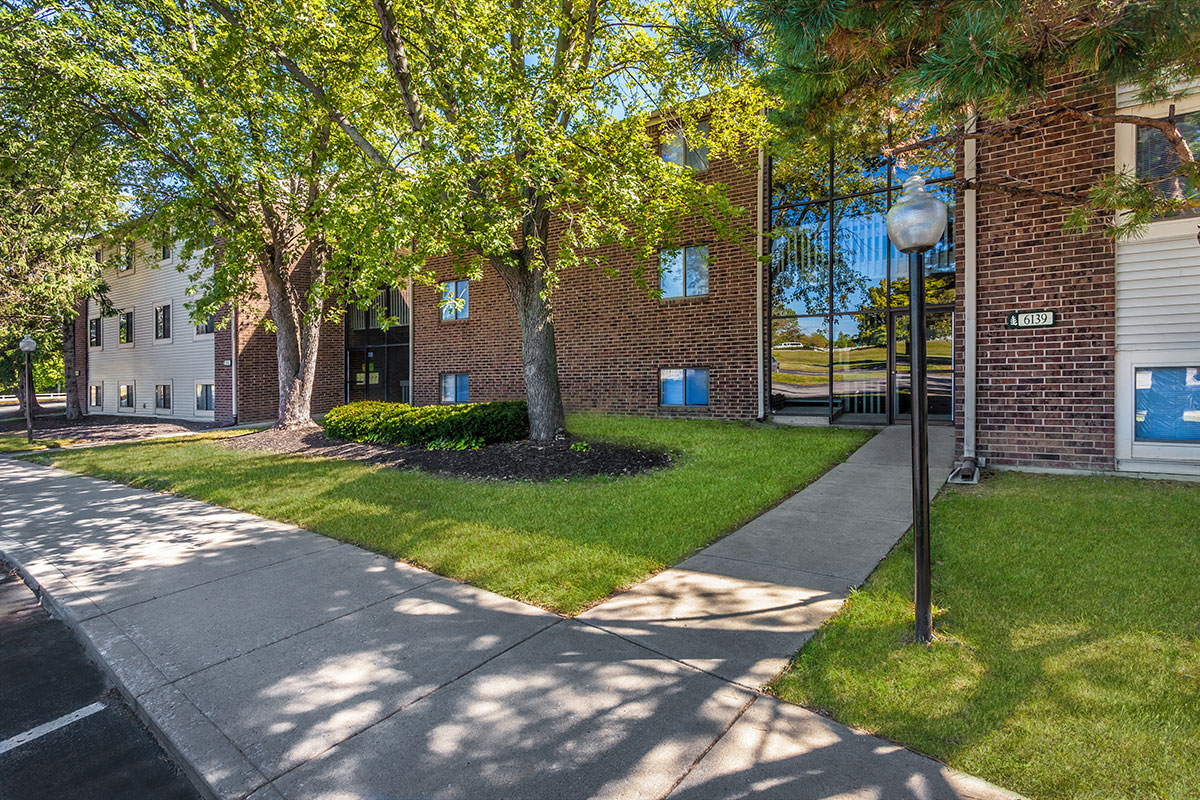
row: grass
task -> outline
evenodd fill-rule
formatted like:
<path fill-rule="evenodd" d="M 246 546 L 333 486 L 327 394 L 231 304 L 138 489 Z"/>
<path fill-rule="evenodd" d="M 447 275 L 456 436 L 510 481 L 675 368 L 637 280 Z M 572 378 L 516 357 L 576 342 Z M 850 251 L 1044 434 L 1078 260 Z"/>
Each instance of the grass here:
<path fill-rule="evenodd" d="M 843 722 L 889 737 L 1033 799 L 1200 798 L 1200 525 L 1197 521 L 1200 485 L 1115 478 L 1066 478 L 1009 473 L 968 489 L 948 491 L 936 501 L 932 518 L 936 628 L 943 639 L 926 648 L 904 643 L 911 627 L 912 541 L 905 539 L 771 687 L 786 700 L 824 709 Z"/>
<path fill-rule="evenodd" d="M 12 433 L 10 434 L 0 434 L 0 453 L 9 453 L 31 451 L 62 447 L 74 443 L 70 439 L 45 439 L 35 438 L 32 444 L 28 443 L 26 433 Z"/>
<path fill-rule="evenodd" d="M 536 483 L 473 482 L 350 462 L 234 451 L 205 436 L 32 455 L 30 459 L 137 486 L 161 489 L 287 522 L 371 549 L 527 602 L 571 614 L 671 564 L 751 518 L 831 468 L 870 437 L 862 431 L 812 428 L 775 428 L 754 424 L 575 415 L 567 420 L 571 432 L 590 441 L 621 441 L 677 452 L 675 467 L 637 476 Z"/>

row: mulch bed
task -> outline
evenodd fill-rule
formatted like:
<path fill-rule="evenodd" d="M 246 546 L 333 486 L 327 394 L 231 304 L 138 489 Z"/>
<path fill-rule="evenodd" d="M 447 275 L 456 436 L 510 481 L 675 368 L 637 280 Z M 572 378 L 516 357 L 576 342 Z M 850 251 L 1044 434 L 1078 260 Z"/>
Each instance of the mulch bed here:
<path fill-rule="evenodd" d="M 630 475 L 668 466 L 672 458 L 664 452 L 602 442 L 590 443 L 590 449 L 581 452 L 570 450 L 573 439 L 563 439 L 547 445 L 539 445 L 528 440 L 490 445 L 476 450 L 429 450 L 423 447 L 391 446 L 350 442 L 326 438 L 320 430 L 281 431 L 270 429 L 225 440 L 223 444 L 232 449 L 336 458 L 424 471 L 458 477 L 488 480 L 548 481 L 579 477 Z"/>
<path fill-rule="evenodd" d="M 44 414 L 34 417 L 34 439 L 67 439 L 81 443 L 111 443 L 135 441 L 153 436 L 185 434 L 212 429 L 216 427 L 211 423 L 147 417 L 138 418 L 131 415 L 111 415 L 89 414 L 76 421 L 67 420 L 62 414 Z M 11 417 L 0 421 L 0 433 L 17 433 L 26 431 L 24 417 Z"/>

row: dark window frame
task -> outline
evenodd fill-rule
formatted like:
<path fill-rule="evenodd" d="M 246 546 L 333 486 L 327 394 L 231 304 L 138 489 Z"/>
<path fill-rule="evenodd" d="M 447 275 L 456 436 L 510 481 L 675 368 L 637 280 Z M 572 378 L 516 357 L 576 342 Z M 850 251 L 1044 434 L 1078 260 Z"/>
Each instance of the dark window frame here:
<path fill-rule="evenodd" d="M 695 146 L 689 141 L 684 131 L 680 128 L 670 128 L 665 125 L 661 129 L 667 138 L 662 138 L 660 142 L 660 157 L 671 163 L 681 166 L 690 167 L 697 173 L 708 172 L 711 168 L 710 148 L 707 140 L 711 131 L 710 122 L 707 118 L 696 122 L 697 134 L 702 134 L 706 141 L 703 145 Z M 668 158 L 665 153 L 669 137 L 680 136 L 682 147 L 682 162 L 678 162 Z M 693 164 L 693 155 L 698 153 L 703 149 L 703 154 L 698 157 L 701 165 Z"/>
<path fill-rule="evenodd" d="M 94 408 L 103 408 L 103 384 L 91 384 L 89 387 L 89 407 Z"/>
<path fill-rule="evenodd" d="M 89 347 L 94 348 L 103 348 L 102 317 L 93 317 L 88 319 L 88 339 Z"/>
<path fill-rule="evenodd" d="M 710 286 L 711 248 L 709 243 L 696 243 L 675 248 L 663 248 L 659 250 L 659 283 L 660 299 L 665 300 L 677 300 L 691 298 L 706 297 L 710 295 Z M 662 292 L 662 259 L 664 253 L 679 252 L 681 259 L 681 285 L 683 293 L 668 295 Z M 702 293 L 688 294 L 688 261 L 687 252 L 694 249 L 705 248 L 705 274 L 704 289 Z"/>
<path fill-rule="evenodd" d="M 123 409 L 135 410 L 136 406 L 136 401 L 135 384 L 129 383 L 127 384 L 120 384 L 118 387 L 118 410 Z"/>
<path fill-rule="evenodd" d="M 172 387 L 170 383 L 155 385 L 155 410 L 173 410 L 172 403 Z"/>
<path fill-rule="evenodd" d="M 120 312 L 118 319 L 118 344 L 123 345 L 131 345 L 135 344 L 134 317 L 134 310 Z"/>
<path fill-rule="evenodd" d="M 215 412 L 215 391 L 214 384 L 210 383 L 197 383 L 195 394 L 195 410 L 198 412 Z"/>
<path fill-rule="evenodd" d="M 208 316 L 205 321 L 195 324 L 195 335 L 200 336 L 211 335 L 215 334 L 216 314 Z"/>
<path fill-rule="evenodd" d="M 465 372 L 446 372 L 439 375 L 439 404 L 450 405 L 464 404 L 470 402 L 469 373 Z M 454 400 L 445 400 L 444 385 L 447 377 L 454 377 Z M 465 391 L 465 396 L 459 400 L 459 378 L 463 378 L 466 382 Z"/>
<path fill-rule="evenodd" d="M 711 397 L 712 393 L 711 380 L 711 368 L 706 366 L 691 365 L 693 366 L 679 366 L 659 367 L 658 372 L 658 405 L 662 408 L 711 408 Z M 663 371 L 678 371 L 684 372 L 683 383 L 683 403 L 665 403 L 663 396 Z M 706 403 L 689 403 L 687 395 L 687 373 L 689 371 L 703 371 L 706 375 Z"/>
<path fill-rule="evenodd" d="M 156 341 L 171 340 L 172 334 L 171 303 L 155 306 L 155 331 L 154 336 Z"/>
<path fill-rule="evenodd" d="M 469 319 L 471 291 L 469 279 L 458 279 L 449 281 L 445 281 L 439 284 L 439 300 L 440 320 L 444 322 L 460 321 Z M 453 285 L 454 297 L 456 301 L 466 295 L 461 309 L 457 308 L 457 304 L 449 305 L 445 303 L 447 287 Z M 447 311 L 452 311 L 454 316 L 447 316 Z M 459 287 L 465 287 L 465 292 L 461 291 Z"/>

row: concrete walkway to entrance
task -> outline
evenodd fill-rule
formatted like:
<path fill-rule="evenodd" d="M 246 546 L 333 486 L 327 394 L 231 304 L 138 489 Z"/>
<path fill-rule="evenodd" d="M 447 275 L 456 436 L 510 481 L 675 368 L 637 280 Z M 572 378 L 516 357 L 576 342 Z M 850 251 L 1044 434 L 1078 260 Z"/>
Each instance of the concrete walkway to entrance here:
<path fill-rule="evenodd" d="M 177 757 L 216 797 L 229 798 L 733 798 L 1009 798 L 1010 794 L 897 746 L 757 692 L 903 534 L 908 524 L 907 428 L 888 429 L 820 480 L 713 547 L 570 620 L 293 527 L 187 499 L 145 491 L 0 458 L 0 553 L 35 581 Z M 950 430 L 934 429 L 933 483 L 940 487 L 949 470 Z"/>

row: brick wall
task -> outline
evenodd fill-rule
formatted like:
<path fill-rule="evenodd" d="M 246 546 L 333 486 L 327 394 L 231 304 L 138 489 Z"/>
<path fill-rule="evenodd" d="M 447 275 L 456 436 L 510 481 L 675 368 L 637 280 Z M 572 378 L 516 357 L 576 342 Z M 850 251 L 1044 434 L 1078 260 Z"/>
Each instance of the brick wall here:
<path fill-rule="evenodd" d="M 1100 234 L 1075 235 L 1062 230 L 1068 209 L 1049 199 L 1010 196 L 994 190 L 980 190 L 977 201 L 977 453 L 998 465 L 1108 469 L 1114 467 L 1115 262 L 1112 244 Z M 1031 182 L 1036 188 L 1062 192 L 1082 190 L 1115 167 L 1113 129 L 1065 120 L 1045 130 L 1015 138 L 978 142 L 978 173 L 985 180 L 1008 174 Z M 1097 94 L 1069 79 L 1053 89 L 1053 96 L 1084 102 L 1096 111 L 1111 113 L 1113 101 L 1109 93 Z M 1005 316 L 1014 310 L 1055 310 L 1056 326 L 1042 329 L 1008 330 Z M 956 334 L 959 355 L 956 415 L 961 453 L 962 324 L 963 296 L 960 290 Z M 963 258 L 959 258 L 959 287 L 963 287 Z"/>
<path fill-rule="evenodd" d="M 602 262 L 618 272 L 615 277 L 588 267 L 564 272 L 553 301 L 560 380 L 566 409 L 719 418 L 751 418 L 757 415 L 756 306 L 757 302 L 756 221 L 757 154 L 751 151 L 744 160 L 714 160 L 704 179 L 725 183 L 732 201 L 745 208 L 745 232 L 734 241 L 719 240 L 700 220 L 686 226 L 681 244 L 709 244 L 709 292 L 706 296 L 655 301 L 632 278 L 636 261 L 618 246 L 601 249 Z M 435 287 L 415 285 L 413 308 L 413 401 L 417 404 L 438 403 L 441 373 L 468 372 L 472 401 L 524 398 L 520 337 L 514 306 L 500 277 L 488 267 L 480 281 L 471 281 L 469 319 L 443 322 Z M 667 367 L 707 367 L 710 371 L 710 405 L 702 408 L 659 408 L 658 370 Z M 440 281 L 453 278 L 453 258 L 434 259 L 428 266 Z"/>

